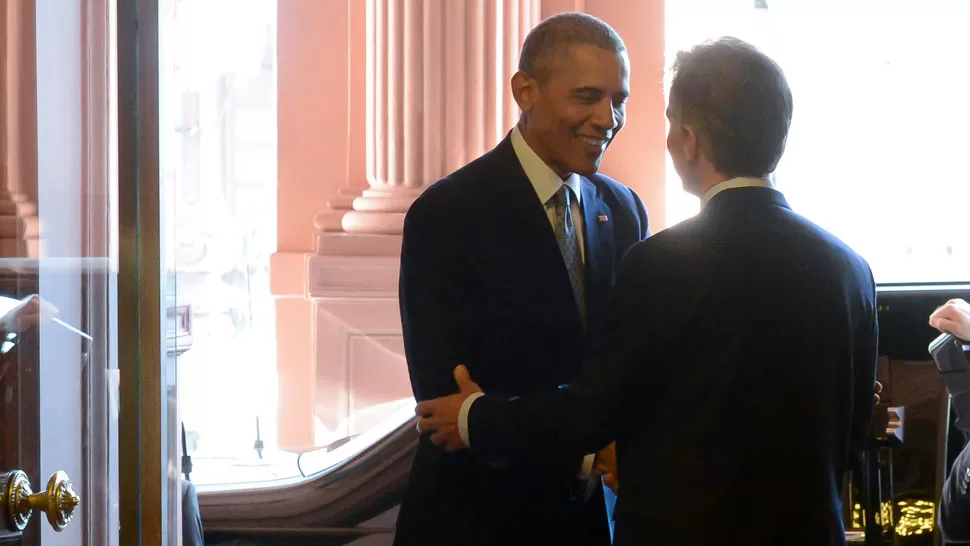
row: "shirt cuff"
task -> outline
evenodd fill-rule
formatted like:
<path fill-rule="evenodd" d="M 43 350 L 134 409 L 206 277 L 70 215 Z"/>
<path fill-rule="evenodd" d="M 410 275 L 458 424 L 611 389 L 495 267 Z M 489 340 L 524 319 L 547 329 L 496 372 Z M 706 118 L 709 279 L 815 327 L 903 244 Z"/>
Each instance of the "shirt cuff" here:
<path fill-rule="evenodd" d="M 459 433 L 462 440 L 466 447 L 470 448 L 468 420 L 468 416 L 472 405 L 479 397 L 484 396 L 484 392 L 476 392 L 465 399 L 459 411 L 458 420 Z"/>
<path fill-rule="evenodd" d="M 584 457 L 581 472 L 579 477 L 585 479 L 593 477 L 593 473 L 596 454 L 589 454 Z"/>

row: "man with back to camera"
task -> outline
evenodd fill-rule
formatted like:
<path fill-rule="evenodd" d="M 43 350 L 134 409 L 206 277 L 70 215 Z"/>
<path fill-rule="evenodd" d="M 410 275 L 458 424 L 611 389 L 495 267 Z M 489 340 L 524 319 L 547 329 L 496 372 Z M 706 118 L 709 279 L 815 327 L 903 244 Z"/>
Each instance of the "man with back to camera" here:
<path fill-rule="evenodd" d="M 701 198 L 701 213 L 631 248 L 616 281 L 612 318 L 598 336 L 591 358 L 597 362 L 566 387 L 512 399 L 472 382 L 465 367 L 454 370 L 461 394 L 418 403 L 419 431 L 432 433 L 429 440 L 454 452 L 470 445 L 472 454 L 486 460 L 539 460 L 552 454 L 585 454 L 616 440 L 621 491 L 616 504 L 615 545 L 668 544 L 824 545 L 845 543 L 840 502 L 842 479 L 851 456 L 863 452 L 873 411 L 878 334 L 874 281 L 867 263 L 844 243 L 793 211 L 768 179 L 782 157 L 792 114 L 792 96 L 780 66 L 752 46 L 735 38 L 724 38 L 678 54 L 667 113 L 671 125 L 666 145 L 686 191 Z"/>
<path fill-rule="evenodd" d="M 970 489 L 970 444 L 968 444 L 956 459 L 943 487 L 939 513 L 940 530 L 947 541 L 954 543 L 970 543 Z M 962 299 L 954 299 L 947 302 L 930 315 L 929 324 L 944 333 L 948 333 L 970 344 L 970 304 Z"/>
<path fill-rule="evenodd" d="M 428 188 L 412 205 L 406 217 L 401 261 L 400 300 L 406 354 L 414 395 L 420 401 L 457 392 L 451 371 L 458 362 L 465 362 L 487 389 L 507 396 L 524 395 L 570 382 L 581 371 L 588 327 L 602 320 L 614 274 L 626 250 L 649 235 L 647 213 L 636 193 L 597 171 L 606 149 L 623 125 L 629 88 L 629 60 L 622 39 L 605 23 L 587 14 L 569 13 L 547 18 L 530 32 L 523 45 L 518 71 L 510 82 L 521 116 L 518 124 L 496 148 Z M 544 544 L 593 546 L 610 544 L 610 531 L 599 478 L 586 479 L 594 458 L 587 454 L 554 454 L 537 464 L 518 462 L 490 464 L 469 453 L 444 453 L 424 438 L 419 445 L 397 522 L 395 545 L 509 545 Z"/>

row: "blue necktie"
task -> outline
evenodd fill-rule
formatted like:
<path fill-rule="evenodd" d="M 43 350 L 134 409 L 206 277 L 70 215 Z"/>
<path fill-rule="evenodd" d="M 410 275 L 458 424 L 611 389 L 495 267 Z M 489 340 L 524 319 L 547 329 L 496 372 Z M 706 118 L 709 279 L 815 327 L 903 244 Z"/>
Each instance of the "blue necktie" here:
<path fill-rule="evenodd" d="M 555 233 L 571 283 L 578 310 L 581 318 L 585 325 L 586 313 L 585 282 L 585 270 L 582 258 L 577 227 L 574 223 L 571 211 L 572 191 L 564 183 L 555 196 Z"/>

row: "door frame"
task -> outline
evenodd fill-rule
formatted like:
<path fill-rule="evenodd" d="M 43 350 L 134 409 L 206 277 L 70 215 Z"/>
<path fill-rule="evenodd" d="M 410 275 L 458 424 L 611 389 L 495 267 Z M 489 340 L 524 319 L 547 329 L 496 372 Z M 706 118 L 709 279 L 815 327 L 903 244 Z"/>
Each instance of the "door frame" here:
<path fill-rule="evenodd" d="M 107 362 L 108 366 L 83 366 L 81 397 L 83 417 L 82 444 L 84 459 L 81 484 L 82 506 L 74 525 L 82 526 L 85 545 L 104 546 L 106 537 L 121 525 L 120 546 L 167 545 L 177 536 L 170 536 L 165 498 L 179 493 L 170 487 L 169 461 L 177 461 L 177 450 L 171 454 L 165 424 L 167 398 L 163 348 L 164 329 L 163 311 L 159 161 L 158 42 L 158 0 L 80 0 L 76 5 L 80 34 L 81 182 L 82 256 L 99 257 L 81 271 L 83 289 L 95 300 L 109 305 L 82 304 L 82 329 L 100 334 L 89 348 L 92 362 Z M 0 130 L 0 153 L 7 154 L 7 130 L 15 130 L 22 146 L 23 184 L 37 198 L 37 176 L 30 164 L 37 165 L 36 102 L 31 99 L 37 88 L 34 39 L 35 0 L 22 0 L 23 36 L 15 37 L 23 49 L 16 49 L 24 72 L 13 91 L 5 77 L 10 53 L 5 46 L 0 53 L 0 97 L 6 99 L 9 90 L 19 93 L 25 102 L 23 126 Z M 19 445 L 12 463 L 29 468 L 32 483 L 38 481 L 40 445 Z M 16 404 L 14 420 L 22 427 L 38 423 L 37 400 L 22 396 Z M 2 3 L 0 37 L 5 45 L 10 39 L 7 3 Z M 117 479 L 119 519 L 110 518 L 111 480 Z M 126 379 L 119 384 L 117 400 L 112 400 L 109 387 L 113 372 Z M 117 429 L 112 429 L 110 403 L 119 404 Z M 36 392 L 36 388 L 17 389 L 23 395 Z M 0 539 L 0 543 L 21 540 L 15 536 Z M 112 455 L 117 454 L 117 470 L 113 466 Z"/>
<path fill-rule="evenodd" d="M 176 459 L 176 453 L 169 453 L 166 417 L 167 413 L 166 370 L 164 363 L 164 300 L 161 205 L 159 115 L 159 0 L 117 0 L 118 205 L 119 232 L 117 306 L 118 331 L 119 395 L 119 487 L 121 546 L 168 546 L 174 537 L 170 537 L 168 507 L 168 462 Z"/>
<path fill-rule="evenodd" d="M 116 524 L 120 526 L 120 546 L 167 545 L 178 539 L 167 524 L 178 516 L 168 514 L 167 497 L 180 494 L 169 471 L 171 461 L 179 461 L 165 432 L 168 400 L 164 352 L 163 277 L 161 197 L 159 170 L 159 93 L 158 0 L 84 0 L 79 2 L 81 62 L 82 188 L 83 256 L 110 258 L 81 272 L 84 290 L 105 305 L 85 305 L 82 311 L 85 330 L 104 332 L 90 349 L 94 362 L 109 362 L 108 366 L 85 366 L 82 377 L 83 449 L 85 456 L 81 516 L 74 524 L 84 526 L 84 543 L 91 546 L 101 546 Z M 118 430 L 110 430 L 110 377 L 116 361 L 118 377 Z M 117 477 L 119 512 L 118 520 L 109 519 L 111 490 L 102 485 Z M 24 127 L 23 140 L 36 165 L 35 132 Z M 39 446 L 19 446 L 23 463 L 38 459 Z M 25 69 L 30 69 L 33 41 L 24 42 Z M 37 79 L 26 78 L 21 87 L 26 101 Z M 113 470 L 111 446 L 117 441 L 117 471 Z M 36 421 L 36 414 L 15 417 L 22 424 Z M 0 152 L 7 153 L 5 133 L 0 136 Z M 8 58 L 5 51 L 0 66 L 6 71 Z M 0 20 L 6 30 L 8 23 L 6 10 Z M 26 7 L 33 8 L 37 0 L 23 0 Z M 6 98 L 7 82 L 0 78 Z M 117 248 L 111 243 L 117 229 Z"/>
<path fill-rule="evenodd" d="M 116 222 L 114 214 L 117 198 L 117 173 L 113 151 L 117 141 L 115 130 L 116 78 L 114 58 L 115 32 L 111 24 L 115 19 L 114 0 L 87 0 L 81 4 L 81 31 L 82 177 L 82 255 L 105 258 L 106 266 L 96 267 L 89 262 L 84 268 L 81 287 L 87 297 L 82 299 L 83 330 L 95 334 L 88 347 L 82 380 L 84 477 L 81 497 L 85 502 L 81 515 L 86 545 L 110 544 L 111 528 L 119 524 L 110 507 L 113 492 L 117 495 L 117 461 L 110 447 L 118 434 L 112 423 L 110 406 L 114 402 L 106 386 L 111 385 L 112 371 L 117 369 L 117 353 L 112 347 L 110 333 L 115 332 L 110 311 L 117 306 L 116 281 L 110 272 L 117 270 L 115 255 Z M 107 366 L 90 366 L 91 362 L 104 362 Z M 92 305 L 92 301 L 105 304 Z"/>

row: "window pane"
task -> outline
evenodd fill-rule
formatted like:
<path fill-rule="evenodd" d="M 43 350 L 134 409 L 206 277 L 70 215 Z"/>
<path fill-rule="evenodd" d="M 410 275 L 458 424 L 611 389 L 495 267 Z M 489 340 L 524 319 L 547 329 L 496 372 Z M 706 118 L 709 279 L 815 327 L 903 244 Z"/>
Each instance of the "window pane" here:
<path fill-rule="evenodd" d="M 282 296 L 270 292 L 270 256 L 298 259 L 298 266 L 285 271 L 306 275 L 307 257 L 299 251 L 277 253 L 278 195 L 277 0 L 163 0 L 163 128 L 162 156 L 166 193 L 166 241 L 173 322 L 189 331 L 178 343 L 179 396 L 187 450 L 192 459 L 191 480 L 205 490 L 280 485 L 325 471 L 356 456 L 413 417 L 414 404 L 400 338 L 397 304 L 388 298 L 365 299 L 360 306 L 337 297 L 337 310 L 311 289 L 312 305 L 301 287 Z M 307 347 L 292 360 L 278 357 L 278 348 Z M 326 143 L 309 134 L 301 146 L 325 148 Z M 284 315 L 290 303 L 307 308 L 303 316 Z M 284 223 L 303 214 L 284 205 Z M 305 62 L 294 68 L 311 72 L 325 69 Z M 392 317 L 394 324 L 370 325 L 374 318 Z M 331 325 L 348 335 L 331 336 L 323 325 Z M 286 329 L 277 326 L 277 297 L 282 298 L 280 321 Z M 313 216 L 305 218 L 308 238 L 313 234 Z M 289 58 L 292 67 L 302 61 Z"/>
<path fill-rule="evenodd" d="M 166 234 L 170 295 L 176 314 L 169 318 L 191 335 L 180 338 L 178 362 L 180 406 L 187 450 L 193 461 L 191 480 L 198 485 L 226 484 L 298 477 L 297 454 L 276 449 L 277 402 L 275 305 L 269 288 L 269 261 L 277 242 L 276 0 L 162 0 L 162 92 L 162 159 L 166 197 Z"/>
<path fill-rule="evenodd" d="M 666 45 L 668 64 L 676 52 L 708 39 L 731 34 L 754 44 L 776 60 L 785 71 L 794 96 L 795 110 L 786 154 L 775 174 L 776 184 L 796 210 L 837 235 L 867 258 L 879 283 L 970 281 L 970 227 L 965 210 L 970 201 L 970 174 L 954 165 L 965 152 L 963 129 L 970 121 L 970 105 L 963 70 L 963 35 L 970 26 L 970 4 L 950 2 L 878 2 L 867 0 L 804 2 L 793 0 L 683 0 L 667 2 Z M 668 215 L 674 223 L 697 212 L 697 200 L 685 195 L 668 159 Z"/>

